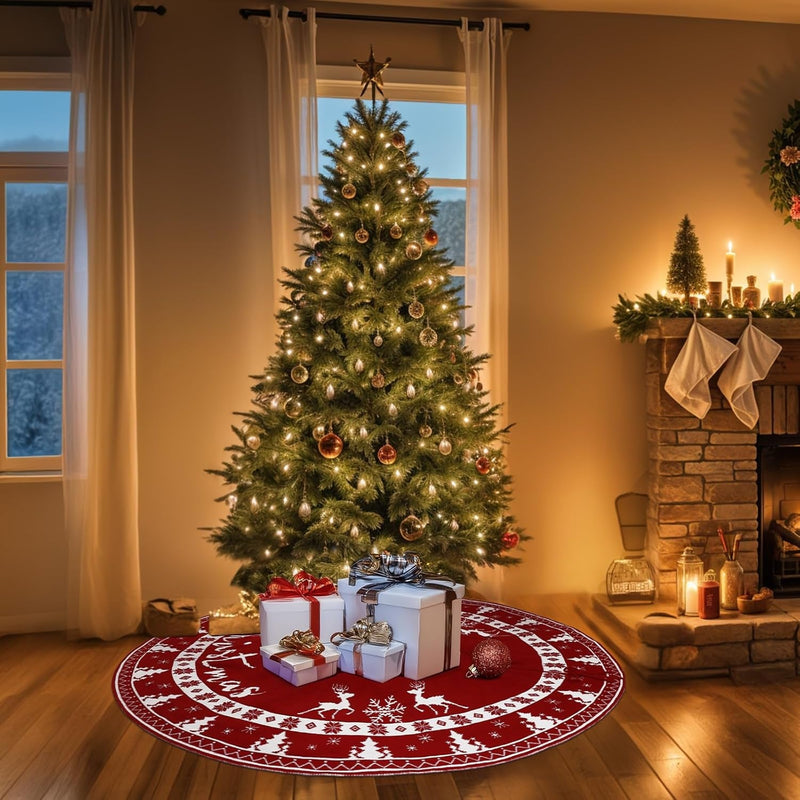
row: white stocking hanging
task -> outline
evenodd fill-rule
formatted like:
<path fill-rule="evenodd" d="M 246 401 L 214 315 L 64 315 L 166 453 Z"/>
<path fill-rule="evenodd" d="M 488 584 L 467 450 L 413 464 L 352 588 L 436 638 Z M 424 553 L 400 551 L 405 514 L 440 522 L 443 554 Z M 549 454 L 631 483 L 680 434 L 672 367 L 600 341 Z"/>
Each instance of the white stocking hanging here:
<path fill-rule="evenodd" d="M 678 403 L 692 414 L 701 419 L 705 417 L 711 405 L 708 381 L 719 368 L 737 349 L 732 343 L 699 324 L 696 317 L 685 343 L 674 363 L 666 380 L 665 391 Z"/>
<path fill-rule="evenodd" d="M 748 324 L 737 343 L 738 350 L 726 365 L 719 378 L 718 384 L 721 391 L 730 404 L 732 411 L 745 426 L 752 430 L 758 420 L 759 415 L 752 382 L 764 379 L 781 351 L 781 346 L 753 325 L 751 316 Z"/>

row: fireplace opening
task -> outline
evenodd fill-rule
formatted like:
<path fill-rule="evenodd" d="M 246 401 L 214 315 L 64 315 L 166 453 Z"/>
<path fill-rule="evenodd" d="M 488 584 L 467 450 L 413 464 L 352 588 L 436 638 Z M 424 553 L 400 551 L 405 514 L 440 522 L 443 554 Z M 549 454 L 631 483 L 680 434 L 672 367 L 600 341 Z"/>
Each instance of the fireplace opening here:
<path fill-rule="evenodd" d="M 800 436 L 758 436 L 759 514 L 759 584 L 771 587 L 777 596 L 800 596 Z"/>

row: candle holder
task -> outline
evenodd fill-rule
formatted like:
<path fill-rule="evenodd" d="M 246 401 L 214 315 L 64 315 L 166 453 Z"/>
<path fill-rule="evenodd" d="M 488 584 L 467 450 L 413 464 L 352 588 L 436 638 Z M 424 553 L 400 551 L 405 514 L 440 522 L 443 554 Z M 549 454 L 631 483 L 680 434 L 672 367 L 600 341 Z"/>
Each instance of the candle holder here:
<path fill-rule="evenodd" d="M 708 289 L 707 302 L 710 307 L 716 309 L 721 307 L 722 301 L 722 281 L 708 281 Z"/>
<path fill-rule="evenodd" d="M 703 579 L 704 569 L 702 559 L 695 554 L 692 547 L 686 547 L 681 555 L 677 560 L 676 585 L 677 615 L 698 616 L 699 611 L 698 590 Z"/>
<path fill-rule="evenodd" d="M 746 308 L 759 308 L 761 304 L 761 292 L 759 288 L 755 286 L 756 278 L 758 276 L 750 275 L 746 277 L 748 285 L 743 290 L 743 306 Z"/>

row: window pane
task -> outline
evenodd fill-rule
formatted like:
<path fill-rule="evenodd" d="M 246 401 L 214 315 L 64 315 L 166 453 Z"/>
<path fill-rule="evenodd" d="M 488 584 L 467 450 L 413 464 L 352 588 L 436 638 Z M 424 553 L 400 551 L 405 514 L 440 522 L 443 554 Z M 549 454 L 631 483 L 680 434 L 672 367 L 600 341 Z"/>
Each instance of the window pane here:
<path fill-rule="evenodd" d="M 36 360 L 62 359 L 63 303 L 63 271 L 9 271 L 7 275 L 6 285 L 7 321 L 7 358 L 13 360 L 31 359 Z"/>
<path fill-rule="evenodd" d="M 65 258 L 67 187 L 65 183 L 31 183 L 6 183 L 6 210 L 7 262 L 12 263 L 63 263 Z"/>
<path fill-rule="evenodd" d="M 0 91 L 0 151 L 51 151 L 64 152 L 68 151 L 70 103 L 70 93 L 65 91 L 5 91 Z"/>
<path fill-rule="evenodd" d="M 8 417 L 8 457 L 55 456 L 61 455 L 62 419 L 62 371 L 58 369 L 12 369 L 7 372 Z"/>
<path fill-rule="evenodd" d="M 466 244 L 466 189 L 454 188 L 432 187 L 432 197 L 439 201 L 435 223 L 435 228 L 439 236 L 439 247 L 447 251 L 447 255 L 458 266 L 466 266 L 465 252 Z"/>
<path fill-rule="evenodd" d="M 413 141 L 413 150 L 419 154 L 416 161 L 420 168 L 427 168 L 429 177 L 466 180 L 466 113 L 464 104 L 398 101 L 390 103 L 391 109 L 397 111 L 408 124 L 405 137 Z M 328 140 L 338 144 L 336 125 L 355 104 L 349 99 L 319 97 L 318 102 L 318 142 L 320 151 L 319 164 L 324 165 L 324 159 L 320 152 L 328 147 Z"/>

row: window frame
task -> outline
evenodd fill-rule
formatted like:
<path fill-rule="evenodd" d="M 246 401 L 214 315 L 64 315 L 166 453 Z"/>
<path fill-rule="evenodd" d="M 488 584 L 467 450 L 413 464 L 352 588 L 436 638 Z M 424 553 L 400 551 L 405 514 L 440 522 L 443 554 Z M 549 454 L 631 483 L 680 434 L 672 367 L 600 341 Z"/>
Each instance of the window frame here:
<path fill-rule="evenodd" d="M 454 71 L 392 69 L 390 86 L 386 88 L 391 101 L 402 101 L 440 103 L 451 103 L 464 105 L 466 115 L 466 76 L 464 72 Z M 358 96 L 361 90 L 361 81 L 352 65 L 348 67 L 325 65 L 317 65 L 317 97 L 352 99 Z M 469 191 L 465 165 L 465 179 L 436 178 L 426 175 L 426 181 L 432 189 L 441 188 L 463 188 L 469 203 Z M 466 291 L 467 271 L 466 264 L 452 266 L 450 272 L 453 277 L 463 278 Z M 466 324 L 471 324 L 470 308 L 466 308 Z M 469 221 L 469 210 L 467 209 L 465 224 L 465 237 Z M 316 175 L 309 178 L 316 185 Z M 312 192 L 317 187 L 311 186 Z"/>
<path fill-rule="evenodd" d="M 62 272 L 66 275 L 66 251 L 64 261 L 53 263 L 8 262 L 6 242 L 6 184 L 11 183 L 68 183 L 69 151 L 26 151 L 0 152 L 0 415 L 0 478 L 33 478 L 55 479 L 60 475 L 63 467 L 63 446 L 58 456 L 21 456 L 11 457 L 8 453 L 8 411 L 7 374 L 10 369 L 59 369 L 63 378 L 64 363 L 62 346 L 62 358 L 53 360 L 16 360 L 8 358 L 6 309 L 7 273 L 12 272 Z M 63 58 L 0 58 L 0 91 L 70 91 L 70 60 Z M 63 392 L 62 392 L 62 444 L 64 425 Z"/>

